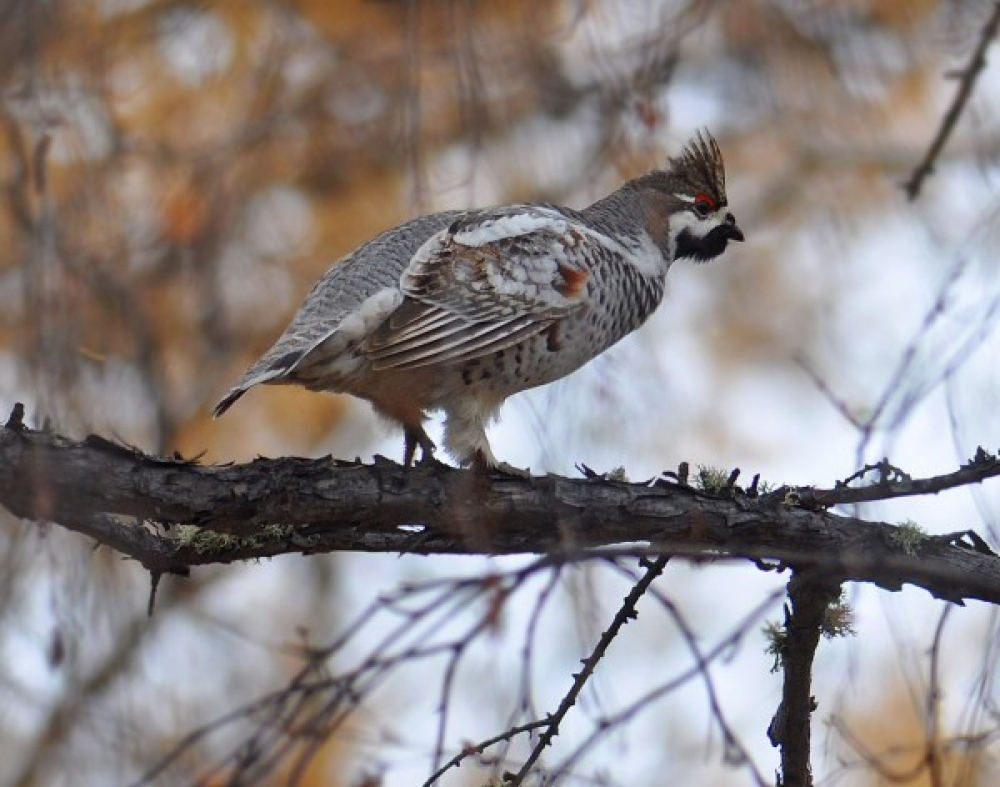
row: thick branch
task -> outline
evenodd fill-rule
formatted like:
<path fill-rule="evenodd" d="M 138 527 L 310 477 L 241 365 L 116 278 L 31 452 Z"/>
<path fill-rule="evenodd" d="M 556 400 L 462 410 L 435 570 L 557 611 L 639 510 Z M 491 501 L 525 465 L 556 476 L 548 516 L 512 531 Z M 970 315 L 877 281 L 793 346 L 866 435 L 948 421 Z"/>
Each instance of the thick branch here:
<path fill-rule="evenodd" d="M 718 496 L 671 484 L 651 486 L 596 479 L 486 477 L 443 467 L 405 468 L 382 459 L 373 465 L 293 458 L 262 459 L 240 466 L 201 466 L 188 461 L 150 457 L 95 436 L 80 442 L 26 429 L 17 422 L 0 430 L 0 503 L 20 517 L 49 521 L 86 535 L 133 558 L 155 573 L 178 572 L 190 566 L 301 552 L 351 551 L 474 554 L 546 553 L 579 556 L 582 550 L 618 545 L 639 552 L 779 561 L 803 569 L 820 564 L 832 579 L 873 582 L 890 590 L 910 582 L 946 600 L 978 599 L 1000 603 L 1000 560 L 979 541 L 971 547 L 954 539 L 925 537 L 908 530 L 743 494 L 736 489 Z"/>

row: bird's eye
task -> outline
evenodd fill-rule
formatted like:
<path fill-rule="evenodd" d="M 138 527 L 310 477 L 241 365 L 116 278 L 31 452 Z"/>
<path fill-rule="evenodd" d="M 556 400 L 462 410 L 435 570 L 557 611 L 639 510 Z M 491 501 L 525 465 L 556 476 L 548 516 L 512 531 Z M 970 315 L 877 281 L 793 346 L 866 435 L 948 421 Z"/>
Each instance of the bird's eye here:
<path fill-rule="evenodd" d="M 693 205 L 696 211 L 700 216 L 705 217 L 715 210 L 715 201 L 709 195 L 702 193 L 698 193 L 695 197 Z"/>

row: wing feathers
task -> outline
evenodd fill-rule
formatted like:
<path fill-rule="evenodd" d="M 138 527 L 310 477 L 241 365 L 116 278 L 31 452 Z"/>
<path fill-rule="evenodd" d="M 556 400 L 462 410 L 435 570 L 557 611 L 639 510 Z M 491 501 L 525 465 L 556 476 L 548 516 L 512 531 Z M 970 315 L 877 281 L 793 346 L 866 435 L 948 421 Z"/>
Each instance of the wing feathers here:
<path fill-rule="evenodd" d="M 571 212 L 563 213 L 546 206 L 515 206 L 501 210 L 471 214 L 430 238 L 415 255 L 400 279 L 405 301 L 368 339 L 363 350 L 375 369 L 410 368 L 463 361 L 495 353 L 544 330 L 557 320 L 582 306 L 594 257 L 606 256 L 607 248 L 579 226 Z"/>
<path fill-rule="evenodd" d="M 392 368 L 399 369 L 408 369 L 442 363 L 456 363 L 489 355 L 508 348 L 528 337 L 544 331 L 553 321 L 538 322 L 528 316 L 500 325 L 490 323 L 459 326 L 465 330 L 457 334 L 441 336 L 433 340 L 403 348 L 394 345 L 386 350 L 369 354 L 373 367 L 377 370 Z"/>
<path fill-rule="evenodd" d="M 388 330 L 376 334 L 369 344 L 375 348 L 387 345 L 390 336 L 393 343 L 405 343 L 419 338 L 430 332 L 436 331 L 453 324 L 456 320 L 456 315 L 442 310 L 430 311 L 422 304 L 417 304 L 412 301 L 404 301 L 400 308 L 387 321 Z"/>

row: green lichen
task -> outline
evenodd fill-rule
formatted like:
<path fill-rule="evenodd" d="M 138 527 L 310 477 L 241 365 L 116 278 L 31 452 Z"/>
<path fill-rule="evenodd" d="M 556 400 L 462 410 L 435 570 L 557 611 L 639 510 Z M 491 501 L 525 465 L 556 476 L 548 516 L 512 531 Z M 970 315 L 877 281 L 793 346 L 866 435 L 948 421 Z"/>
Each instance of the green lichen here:
<path fill-rule="evenodd" d="M 239 545 L 240 539 L 236 536 L 202 528 L 194 525 L 181 525 L 176 528 L 174 536 L 179 545 L 192 550 L 200 555 L 218 553 L 234 549 Z"/>
<path fill-rule="evenodd" d="M 894 545 L 910 556 L 916 555 L 918 546 L 926 540 L 927 536 L 926 532 L 911 520 L 907 520 L 898 524 L 890 533 L 890 538 Z"/>
<path fill-rule="evenodd" d="M 262 528 L 259 532 L 256 538 L 264 542 L 270 542 L 278 540 L 286 540 L 292 536 L 294 532 L 294 527 L 290 525 L 269 524 Z"/>
<path fill-rule="evenodd" d="M 847 602 L 842 591 L 838 598 L 826 607 L 820 627 L 820 634 L 827 639 L 851 636 L 855 634 L 853 610 Z M 762 631 L 766 641 L 765 652 L 774 659 L 770 672 L 775 673 L 783 669 L 788 647 L 788 632 L 785 624 L 766 622 Z"/>
<path fill-rule="evenodd" d="M 628 477 L 624 466 L 619 466 L 609 471 L 606 476 L 608 480 L 622 482 L 628 482 Z"/>
<path fill-rule="evenodd" d="M 842 591 L 840 596 L 827 607 L 821 626 L 821 633 L 825 638 L 830 639 L 841 637 L 853 636 L 856 632 L 854 628 L 854 614 Z"/>
<path fill-rule="evenodd" d="M 176 528 L 174 537 L 180 546 L 191 549 L 200 555 L 259 549 L 271 543 L 289 540 L 295 529 L 289 525 L 272 524 L 264 526 L 255 534 L 248 536 L 237 536 L 199 527 L 194 525 L 181 525 Z"/>
<path fill-rule="evenodd" d="M 770 673 L 777 673 L 782 669 L 787 651 L 788 639 L 787 629 L 784 625 L 772 622 L 766 622 L 762 631 L 766 641 L 765 652 L 774 658 Z"/>
<path fill-rule="evenodd" d="M 723 469 L 699 464 L 695 481 L 695 487 L 703 491 L 714 493 L 719 493 L 730 489 L 730 473 Z"/>
<path fill-rule="evenodd" d="M 765 480 L 758 481 L 757 489 L 758 495 L 762 496 L 770 494 L 778 488 L 778 485 Z"/>

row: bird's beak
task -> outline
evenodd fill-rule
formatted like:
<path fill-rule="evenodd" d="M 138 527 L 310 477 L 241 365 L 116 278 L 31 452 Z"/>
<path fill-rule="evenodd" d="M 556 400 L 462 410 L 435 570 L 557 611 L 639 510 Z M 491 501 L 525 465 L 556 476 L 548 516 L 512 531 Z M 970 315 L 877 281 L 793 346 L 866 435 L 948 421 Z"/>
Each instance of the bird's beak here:
<path fill-rule="evenodd" d="M 736 219 L 732 213 L 728 213 L 726 216 L 726 222 L 722 225 L 725 231 L 726 237 L 731 240 L 742 242 L 745 240 L 743 232 L 736 223 Z"/>

